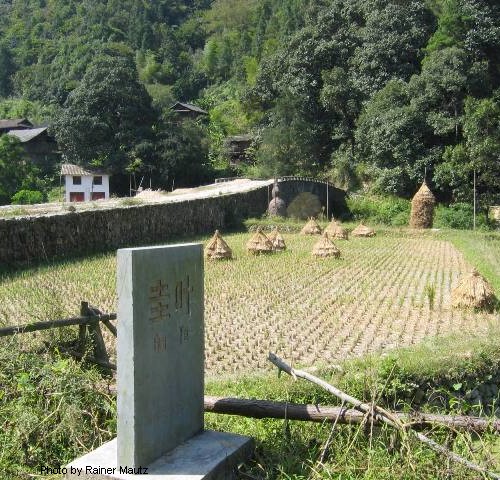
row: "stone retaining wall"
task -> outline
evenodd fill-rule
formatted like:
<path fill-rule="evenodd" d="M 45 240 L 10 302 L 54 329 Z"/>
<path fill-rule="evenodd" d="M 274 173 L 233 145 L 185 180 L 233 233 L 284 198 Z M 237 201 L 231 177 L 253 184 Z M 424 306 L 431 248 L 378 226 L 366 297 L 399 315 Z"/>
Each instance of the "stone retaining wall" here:
<path fill-rule="evenodd" d="M 239 220 L 252 216 L 260 216 L 266 211 L 268 198 L 268 188 L 264 187 L 247 192 L 175 203 L 149 204 L 116 208 L 30 217 L 0 219 L 0 267 L 9 265 L 24 264 L 40 260 L 57 258 L 132 246 L 160 243 L 177 236 L 209 233 L 218 228 L 222 229 L 235 225 Z"/>

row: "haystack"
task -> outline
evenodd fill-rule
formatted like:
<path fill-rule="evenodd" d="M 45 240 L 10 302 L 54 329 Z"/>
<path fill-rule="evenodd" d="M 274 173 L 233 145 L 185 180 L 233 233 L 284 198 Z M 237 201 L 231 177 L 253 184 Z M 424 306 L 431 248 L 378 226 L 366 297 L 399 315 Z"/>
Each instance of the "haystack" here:
<path fill-rule="evenodd" d="M 452 307 L 475 308 L 479 309 L 492 307 L 496 300 L 493 290 L 486 280 L 474 269 L 470 272 L 462 276 L 458 285 L 452 292 Z"/>
<path fill-rule="evenodd" d="M 215 260 L 228 259 L 232 259 L 232 250 L 225 241 L 220 234 L 219 230 L 216 230 L 213 236 L 207 245 L 205 249 L 205 257 Z"/>
<path fill-rule="evenodd" d="M 287 208 L 286 203 L 284 200 L 279 197 L 276 197 L 272 199 L 271 200 L 268 207 L 268 214 L 272 216 L 275 216 L 286 217 L 287 212 Z"/>
<path fill-rule="evenodd" d="M 360 225 L 355 228 L 351 233 L 352 236 L 361 237 L 371 237 L 375 236 L 375 231 L 371 228 L 366 226 L 362 223 L 360 223 Z"/>
<path fill-rule="evenodd" d="M 281 251 L 286 250 L 286 245 L 284 239 L 276 227 L 268 236 L 268 239 L 272 242 L 273 246 L 274 251 Z"/>
<path fill-rule="evenodd" d="M 329 238 L 328 233 L 324 232 L 321 239 L 315 244 L 312 251 L 312 255 L 318 257 L 326 258 L 327 257 L 332 257 L 340 258 L 340 251 L 335 245 Z"/>
<path fill-rule="evenodd" d="M 261 227 L 258 227 L 257 231 L 247 243 L 246 246 L 248 251 L 253 254 L 268 253 L 273 252 L 273 244 L 269 239 L 262 231 Z"/>
<path fill-rule="evenodd" d="M 313 217 L 311 217 L 302 229 L 300 233 L 303 235 L 319 235 L 322 233 L 322 229 Z"/>
<path fill-rule="evenodd" d="M 433 220 L 435 201 L 435 197 L 424 181 L 412 200 L 410 220 L 409 227 L 419 229 L 432 228 Z"/>
<path fill-rule="evenodd" d="M 326 227 L 325 232 L 327 232 L 330 238 L 347 240 L 348 238 L 348 232 L 337 222 L 333 219 L 332 220 L 328 226 Z"/>

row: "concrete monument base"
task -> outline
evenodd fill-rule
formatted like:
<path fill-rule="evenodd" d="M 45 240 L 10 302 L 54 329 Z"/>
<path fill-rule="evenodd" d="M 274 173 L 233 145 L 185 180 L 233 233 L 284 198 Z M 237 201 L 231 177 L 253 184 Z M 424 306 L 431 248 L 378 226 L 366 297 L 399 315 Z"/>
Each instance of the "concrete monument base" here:
<path fill-rule="evenodd" d="M 117 467 L 117 439 L 110 441 L 93 451 L 77 459 L 66 467 L 67 471 L 65 478 L 69 480 L 130 480 L 134 479 L 165 480 L 225 480 L 236 478 L 237 465 L 249 459 L 255 446 L 252 438 L 239 435 L 212 431 L 204 431 L 188 440 L 150 464 L 134 471 Z"/>

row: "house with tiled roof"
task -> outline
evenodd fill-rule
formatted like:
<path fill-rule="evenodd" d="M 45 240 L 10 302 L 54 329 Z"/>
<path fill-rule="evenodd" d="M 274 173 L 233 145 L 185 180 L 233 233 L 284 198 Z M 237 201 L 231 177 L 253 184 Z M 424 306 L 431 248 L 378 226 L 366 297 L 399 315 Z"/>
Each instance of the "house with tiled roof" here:
<path fill-rule="evenodd" d="M 61 169 L 61 177 L 64 178 L 65 190 L 65 202 L 77 202 L 101 200 L 109 199 L 110 194 L 109 185 L 110 174 L 105 171 L 85 169 L 81 166 L 70 164 L 62 164 Z"/>
<path fill-rule="evenodd" d="M 25 118 L 19 118 L 17 119 L 0 119 L 0 135 L 8 132 L 14 130 L 21 130 L 33 128 L 33 124 Z"/>
<path fill-rule="evenodd" d="M 178 114 L 183 117 L 192 118 L 196 118 L 200 116 L 204 116 L 208 115 L 208 112 L 193 104 L 180 102 L 176 102 L 175 104 L 171 106 L 171 110 L 172 110 Z"/>
<path fill-rule="evenodd" d="M 52 174 L 54 165 L 60 163 L 60 155 L 57 143 L 54 137 L 48 133 L 48 129 L 46 126 L 36 127 L 28 120 L 23 118 L 21 119 L 0 119 L 0 135 L 7 135 L 17 139 L 21 144 L 26 160 L 37 166 L 41 169 L 43 174 Z"/>

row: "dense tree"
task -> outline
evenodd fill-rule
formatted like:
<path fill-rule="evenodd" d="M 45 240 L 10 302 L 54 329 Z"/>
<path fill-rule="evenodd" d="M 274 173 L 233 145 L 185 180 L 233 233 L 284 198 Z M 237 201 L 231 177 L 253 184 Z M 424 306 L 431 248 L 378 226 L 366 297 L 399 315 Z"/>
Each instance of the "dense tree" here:
<path fill-rule="evenodd" d="M 479 204 L 485 209 L 490 205 L 500 203 L 500 91 L 497 91 L 492 98 L 479 100 L 472 98 L 468 98 L 465 104 L 464 127 L 464 142 L 447 148 L 444 157 L 444 162 L 437 168 L 436 179 L 442 188 L 451 189 L 455 201 L 471 201 L 473 193 L 473 176 L 475 170 Z"/>
<path fill-rule="evenodd" d="M 384 88 L 375 94 L 360 117 L 356 133 L 357 145 L 357 161 L 364 166 L 372 178 L 378 191 L 406 196 L 410 196 L 414 192 L 416 185 L 422 181 L 425 168 L 432 167 L 440 157 L 440 148 L 432 145 L 432 133 L 426 121 L 425 113 L 414 105 L 411 101 L 408 85 L 403 81 L 392 80 Z"/>
<path fill-rule="evenodd" d="M 180 122 L 174 117 L 170 116 L 163 121 L 162 127 L 158 134 L 157 148 L 158 152 L 158 162 L 155 169 L 158 186 L 167 189 L 174 187 L 196 186 L 206 182 L 212 174 L 208 159 L 208 147 L 205 134 L 202 127 L 198 122 L 187 119 Z"/>
<path fill-rule="evenodd" d="M 422 1 L 411 1 L 395 2 L 376 0 L 368 0 L 363 3 L 365 14 L 365 23 L 359 30 L 360 43 L 356 48 L 350 62 L 354 73 L 353 78 L 357 88 L 368 96 L 379 90 L 391 79 L 409 79 L 411 75 L 418 72 L 422 55 L 421 50 L 425 46 L 434 26 L 433 18 Z"/>
<path fill-rule="evenodd" d="M 257 155 L 258 170 L 261 175 L 268 176 L 299 174 L 313 175 L 318 173 L 321 169 L 320 161 L 326 155 L 321 151 L 325 142 L 317 141 L 325 132 L 316 124 L 308 120 L 308 116 L 299 102 L 290 95 L 279 99 L 271 114 L 270 125 L 263 131 L 262 142 Z"/>
<path fill-rule="evenodd" d="M 38 171 L 29 161 L 28 163 L 23 155 L 23 150 L 18 140 L 8 135 L 4 135 L 0 137 L 0 205 L 10 204 L 15 193 L 23 189 L 31 189 L 35 190 L 40 188 L 42 180 L 38 176 Z"/>
<path fill-rule="evenodd" d="M 67 160 L 78 164 L 99 166 L 115 172 L 122 172 L 131 165 L 148 164 L 152 162 L 153 148 L 153 128 L 156 119 L 151 104 L 151 100 L 144 87 L 139 81 L 134 62 L 130 57 L 117 55 L 99 55 L 89 67 L 80 84 L 68 97 L 61 115 L 54 126 L 59 144 Z"/>
<path fill-rule="evenodd" d="M 353 84 L 352 80 L 347 71 L 341 67 L 335 67 L 330 70 L 326 70 L 322 72 L 322 78 L 323 86 L 320 95 L 320 100 L 322 105 L 333 117 L 334 125 L 332 133 L 333 138 L 342 142 L 347 142 L 353 154 L 355 143 L 354 137 L 356 120 L 361 110 L 361 100 L 362 96 Z"/>
<path fill-rule="evenodd" d="M 340 185 L 355 188 L 359 186 L 410 196 L 421 179 L 425 168 L 442 198 L 467 198 L 459 186 L 469 181 L 472 158 L 494 158 L 494 134 L 482 134 L 491 143 L 482 144 L 471 127 L 492 118 L 497 99 L 493 92 L 500 88 L 500 2 L 493 0 L 161 0 L 146 2 L 141 0 L 0 0 L 0 117 L 23 112 L 43 122 L 59 116 L 58 107 L 66 106 L 57 126 L 63 147 L 72 161 L 101 164 L 119 171 L 153 168 L 159 183 L 169 186 L 172 179 L 183 184 L 201 181 L 207 171 L 206 138 L 208 134 L 208 161 L 219 170 L 230 168 L 224 146 L 227 135 L 253 133 L 255 141 L 252 151 L 258 174 L 304 173 L 321 175 Z M 207 126 L 175 123 L 168 115 L 169 106 L 176 100 L 198 103 L 210 112 Z M 483 160 L 477 174 L 490 176 L 482 183 L 493 186 L 496 173 Z M 156 111 L 152 110 L 145 90 L 151 95 Z M 177 159 L 172 152 L 183 147 Z M 192 181 L 183 172 L 192 172 Z"/>
<path fill-rule="evenodd" d="M 4 45 L 0 44 L 0 97 L 4 96 L 8 96 L 11 92 L 12 88 L 11 79 L 12 74 L 14 73 L 15 69 L 10 50 Z"/>
<path fill-rule="evenodd" d="M 460 140 L 464 100 L 467 94 L 483 89 L 486 83 L 484 64 L 479 63 L 471 64 L 466 52 L 462 49 L 455 47 L 449 47 L 432 52 L 424 61 L 421 74 L 413 77 L 410 84 L 416 107 L 428 113 L 428 122 L 433 128 L 436 135 L 442 136 L 445 140 L 452 136 L 454 141 Z"/>

